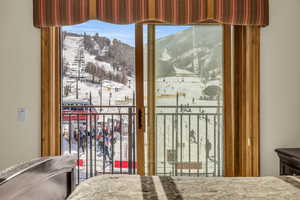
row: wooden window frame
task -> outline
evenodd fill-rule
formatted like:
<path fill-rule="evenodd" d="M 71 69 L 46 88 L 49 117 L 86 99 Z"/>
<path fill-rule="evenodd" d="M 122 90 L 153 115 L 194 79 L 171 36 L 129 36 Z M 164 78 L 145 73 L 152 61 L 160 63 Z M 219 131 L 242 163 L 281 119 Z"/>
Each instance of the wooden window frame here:
<path fill-rule="evenodd" d="M 60 135 L 60 119 L 61 83 L 61 52 L 60 39 L 61 37 L 60 28 L 54 27 L 47 28 L 43 28 L 41 31 L 41 74 L 41 130 L 41 156 L 56 156 L 61 154 Z"/>
<path fill-rule="evenodd" d="M 259 122 L 260 104 L 259 98 L 260 86 L 260 27 L 254 26 L 236 26 L 224 25 L 224 148 L 224 175 L 228 177 L 237 176 L 260 176 L 260 126 Z M 61 41 L 60 28 L 54 27 L 49 28 L 43 28 L 41 32 L 42 82 L 42 127 L 41 156 L 51 156 L 60 155 L 61 151 L 60 138 L 60 125 L 61 77 L 60 68 L 61 62 Z M 143 55 L 141 41 L 143 40 L 142 35 L 142 24 L 136 24 L 136 48 L 141 49 L 136 51 L 137 74 L 143 74 L 143 60 L 141 56 Z M 144 127 L 138 127 L 137 123 L 137 135 L 137 149 L 144 149 Z M 138 104 L 143 106 L 135 108 L 139 111 L 144 114 L 143 99 L 136 98 Z M 144 166 L 144 155 L 138 150 L 137 156 L 140 161 L 139 166 Z M 143 84 L 136 84 L 136 90 L 143 93 Z M 144 167 L 138 169 L 138 174 L 145 175 Z M 141 76 L 137 76 L 137 81 L 142 82 L 143 80 Z"/>
<path fill-rule="evenodd" d="M 236 150 L 235 148 L 235 176 L 260 176 L 260 27 L 256 26 L 234 26 L 233 31 L 234 41 L 233 58 L 233 71 L 234 107 L 234 133 Z"/>

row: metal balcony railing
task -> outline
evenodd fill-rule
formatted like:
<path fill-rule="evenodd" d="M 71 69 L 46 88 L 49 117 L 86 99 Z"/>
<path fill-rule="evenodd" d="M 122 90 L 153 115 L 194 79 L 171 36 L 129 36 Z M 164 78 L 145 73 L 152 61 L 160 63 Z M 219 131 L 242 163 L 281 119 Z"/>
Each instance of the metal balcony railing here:
<path fill-rule="evenodd" d="M 62 149 L 62 154 L 68 153 L 77 155 L 78 160 L 76 169 L 77 183 L 90 177 L 102 174 L 136 174 L 137 170 L 136 151 L 135 106 L 62 106 L 62 135 L 61 139 Z M 223 110 L 222 106 L 156 106 L 156 169 L 157 175 L 180 176 L 223 176 L 223 170 Z M 145 144 L 147 147 L 147 140 Z"/>

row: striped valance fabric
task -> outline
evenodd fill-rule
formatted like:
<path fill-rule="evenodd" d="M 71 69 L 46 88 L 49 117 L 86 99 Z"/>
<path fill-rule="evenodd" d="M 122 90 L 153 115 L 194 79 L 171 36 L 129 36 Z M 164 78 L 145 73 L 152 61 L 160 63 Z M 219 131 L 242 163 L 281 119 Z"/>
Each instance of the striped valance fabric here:
<path fill-rule="evenodd" d="M 88 21 L 90 18 L 89 14 L 90 12 L 89 7 L 90 9 L 90 4 L 89 0 L 33 0 L 34 5 L 34 26 L 38 27 L 61 26 L 79 24 Z"/>
<path fill-rule="evenodd" d="M 209 16 L 209 9 L 214 7 L 209 6 L 209 0 L 155 0 L 155 14 L 154 19 L 155 19 L 161 22 L 172 24 L 191 24 L 204 22 L 209 20 L 209 19 L 213 20 L 213 16 Z"/>
<path fill-rule="evenodd" d="M 171 24 L 194 24 L 210 22 L 215 22 L 223 24 L 242 25 L 248 25 L 265 26 L 269 24 L 269 9 L 268 0 L 33 0 L 34 6 L 34 25 L 39 28 L 53 26 L 58 26 L 73 25 L 85 22 L 89 20 L 94 19 L 116 24 L 130 24 L 149 21 L 154 21 Z"/>
<path fill-rule="evenodd" d="M 149 18 L 148 7 L 148 0 L 96 0 L 96 4 L 97 8 L 96 12 L 97 14 L 97 19 L 103 21 L 116 24 L 131 24 L 139 22 L 145 21 Z"/>
<path fill-rule="evenodd" d="M 267 0 L 216 0 L 215 11 L 215 17 L 216 21 L 221 22 L 225 24 L 246 25 L 252 25 L 265 26 L 269 25 L 269 1 Z"/>
<path fill-rule="evenodd" d="M 217 22 L 222 24 L 243 25 L 248 25 L 267 26 L 269 23 L 269 9 L 268 0 L 155 0 L 155 19 L 159 21 L 168 23 L 173 24 L 192 24 L 210 22 Z"/>

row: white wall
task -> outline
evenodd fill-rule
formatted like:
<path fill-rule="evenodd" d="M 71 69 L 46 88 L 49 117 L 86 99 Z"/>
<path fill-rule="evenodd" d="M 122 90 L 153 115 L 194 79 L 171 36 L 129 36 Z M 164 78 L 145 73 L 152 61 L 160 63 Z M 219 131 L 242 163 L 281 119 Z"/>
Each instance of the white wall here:
<path fill-rule="evenodd" d="M 40 67 L 40 31 L 32 26 L 32 18 L 33 14 L 32 9 L 32 0 L 0 0 L 0 78 L 0 170 L 13 164 L 23 161 L 31 159 L 40 155 L 40 112 L 41 86 L 40 77 L 41 72 Z M 17 122 L 17 108 L 21 107 L 28 108 L 28 119 L 24 122 Z"/>
<path fill-rule="evenodd" d="M 32 26 L 32 0 L 0 0 L 0 22 L 1 26 L 0 35 L 0 169 L 24 160 L 28 160 L 40 155 L 40 86 L 40 31 Z M 261 169 L 262 175 L 278 175 L 279 169 L 278 158 L 274 152 L 274 148 L 285 147 L 300 147 L 300 11 L 300 0 L 270 0 L 271 25 L 262 30 L 261 81 Z M 29 108 L 28 119 L 24 122 L 18 122 L 16 112 L 19 107 Z"/>
<path fill-rule="evenodd" d="M 262 30 L 261 75 L 261 171 L 262 175 L 279 175 L 279 160 L 277 156 L 274 152 L 274 149 L 282 147 L 296 147 L 300 148 L 300 11 L 300 0 L 270 0 L 270 26 Z"/>

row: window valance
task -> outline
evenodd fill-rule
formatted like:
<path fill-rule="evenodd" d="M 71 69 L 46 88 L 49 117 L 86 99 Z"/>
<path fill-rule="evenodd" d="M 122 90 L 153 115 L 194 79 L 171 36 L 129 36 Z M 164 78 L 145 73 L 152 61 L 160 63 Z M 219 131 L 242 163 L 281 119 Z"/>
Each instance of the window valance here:
<path fill-rule="evenodd" d="M 268 0 L 33 0 L 34 6 L 34 26 L 39 28 L 53 26 L 61 26 L 78 24 L 95 19 L 116 24 L 130 24 L 139 22 L 152 21 L 161 22 L 171 24 L 194 24 L 211 22 L 215 22 L 224 24 L 241 25 L 248 25 L 265 26 L 269 24 L 269 9 Z"/>

